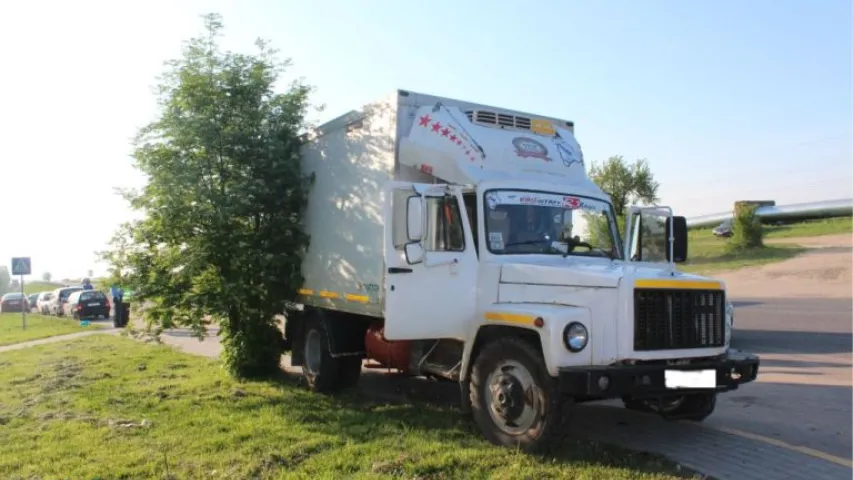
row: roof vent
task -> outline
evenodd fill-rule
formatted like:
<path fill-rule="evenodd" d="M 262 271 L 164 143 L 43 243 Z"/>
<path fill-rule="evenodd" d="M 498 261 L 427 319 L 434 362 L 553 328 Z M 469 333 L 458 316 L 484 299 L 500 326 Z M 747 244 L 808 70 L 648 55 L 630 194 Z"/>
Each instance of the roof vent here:
<path fill-rule="evenodd" d="M 465 113 L 469 120 L 473 123 L 503 128 L 507 128 L 530 131 L 531 127 L 531 119 L 527 117 L 505 114 L 500 114 L 493 111 L 483 110 L 465 111 Z"/>

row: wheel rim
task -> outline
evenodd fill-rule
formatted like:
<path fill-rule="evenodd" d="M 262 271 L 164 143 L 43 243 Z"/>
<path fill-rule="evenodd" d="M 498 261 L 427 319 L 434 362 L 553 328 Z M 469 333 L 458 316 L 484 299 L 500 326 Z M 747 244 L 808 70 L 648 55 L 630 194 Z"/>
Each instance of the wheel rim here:
<path fill-rule="evenodd" d="M 489 413 L 493 422 L 499 429 L 508 434 L 515 435 L 523 434 L 533 426 L 540 417 L 544 407 L 544 402 L 541 396 L 541 392 L 529 370 L 518 362 L 508 360 L 500 363 L 491 373 L 486 381 L 485 398 Z"/>
<path fill-rule="evenodd" d="M 320 369 L 320 366 L 322 354 L 322 345 L 320 333 L 316 330 L 311 329 L 307 334 L 305 344 L 305 365 L 311 375 L 317 375 Z"/>

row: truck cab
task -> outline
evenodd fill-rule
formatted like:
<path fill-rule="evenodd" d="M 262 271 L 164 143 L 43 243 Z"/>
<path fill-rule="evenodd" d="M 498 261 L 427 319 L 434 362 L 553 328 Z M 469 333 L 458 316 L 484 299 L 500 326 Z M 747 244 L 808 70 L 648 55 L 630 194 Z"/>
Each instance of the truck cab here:
<path fill-rule="evenodd" d="M 575 402 L 620 397 L 627 408 L 655 412 L 670 418 L 702 420 L 713 412 L 717 395 L 757 378 L 758 357 L 729 350 L 730 307 L 723 282 L 677 271 L 676 264 L 688 258 L 686 221 L 665 207 L 630 207 L 622 232 L 610 198 L 588 178 L 571 122 L 539 118 L 520 122 L 517 112 L 495 109 L 492 117 L 484 106 L 467 109 L 447 99 L 434 101 L 399 99 L 397 104 L 396 175 L 381 185 L 382 276 L 375 297 L 364 297 L 378 309 L 348 312 L 314 303 L 292 315 L 293 365 L 302 365 L 309 385 L 320 392 L 354 385 L 363 359 L 411 375 L 425 375 L 459 383 L 462 403 L 491 442 L 528 451 L 540 451 L 566 432 L 567 419 Z M 476 120 L 510 118 L 502 124 Z"/>

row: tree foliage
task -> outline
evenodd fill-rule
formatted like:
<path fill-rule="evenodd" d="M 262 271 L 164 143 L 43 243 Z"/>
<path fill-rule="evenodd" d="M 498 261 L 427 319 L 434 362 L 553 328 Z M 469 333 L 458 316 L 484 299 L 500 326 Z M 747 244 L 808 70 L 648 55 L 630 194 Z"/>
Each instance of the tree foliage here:
<path fill-rule="evenodd" d="M 42 275 L 42 280 L 45 282 L 50 282 L 52 278 L 52 274 L 49 272 L 44 272 Z"/>
<path fill-rule="evenodd" d="M 648 204 L 653 204 L 659 201 L 658 194 L 659 184 L 655 180 L 647 161 L 643 159 L 636 160 L 633 164 L 629 164 L 620 154 L 609 158 L 600 165 L 594 163 L 590 166 L 589 175 L 592 180 L 596 184 L 611 197 L 615 213 L 618 218 L 623 219 L 627 205 L 640 201 Z"/>
<path fill-rule="evenodd" d="M 763 229 L 761 221 L 756 212 L 759 205 L 747 203 L 736 203 L 732 226 L 733 234 L 729 244 L 732 249 L 744 249 L 759 248 L 763 247 Z"/>
<path fill-rule="evenodd" d="M 312 178 L 302 173 L 300 149 L 310 88 L 295 81 L 282 93 L 276 93 L 276 84 L 290 62 L 277 60 L 277 52 L 259 39 L 256 55 L 222 52 L 217 42 L 223 27 L 219 14 L 204 16 L 205 34 L 186 43 L 182 58 L 170 62 L 158 88 L 161 111 L 158 119 L 141 129 L 134 142 L 133 159 L 149 182 L 140 192 L 124 192 L 132 207 L 144 213 L 144 219 L 122 225 L 113 239 L 110 250 L 101 254 L 110 264 L 109 281 L 121 283 L 145 304 L 145 320 L 162 327 L 187 326 L 200 337 L 209 319 L 219 323 L 226 367 L 236 376 L 262 375 L 280 367 L 281 337 L 275 319 L 302 284 L 301 263 L 309 241 L 301 223 Z"/>
<path fill-rule="evenodd" d="M 9 269 L 4 265 L 0 265 L 0 295 L 10 292 L 11 277 Z"/>

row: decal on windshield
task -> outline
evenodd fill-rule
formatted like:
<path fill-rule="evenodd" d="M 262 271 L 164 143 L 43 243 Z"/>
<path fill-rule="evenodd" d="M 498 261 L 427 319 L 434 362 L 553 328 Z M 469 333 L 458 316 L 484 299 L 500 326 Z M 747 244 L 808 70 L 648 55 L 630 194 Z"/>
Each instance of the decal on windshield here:
<path fill-rule="evenodd" d="M 579 209 L 598 213 L 604 211 L 604 207 L 597 202 L 594 203 L 575 196 L 570 196 L 554 194 L 526 193 L 513 194 L 490 192 L 486 197 L 486 201 L 490 210 L 494 210 L 499 205 L 527 205 L 534 206 L 555 207 L 572 210 Z"/>
<path fill-rule="evenodd" d="M 504 245 L 503 236 L 501 232 L 489 232 L 489 238 L 490 248 L 493 250 L 504 250 Z"/>
<path fill-rule="evenodd" d="M 497 206 L 498 205 L 502 203 L 501 201 L 501 197 L 496 193 L 492 192 L 487 195 L 487 201 L 488 207 L 492 210 L 494 210 Z"/>
<path fill-rule="evenodd" d="M 547 162 L 551 162 L 552 160 L 548 155 L 548 151 L 545 145 L 529 137 L 517 137 L 512 140 L 512 143 L 518 156 L 522 158 L 527 158 L 529 157 L 542 159 Z"/>

